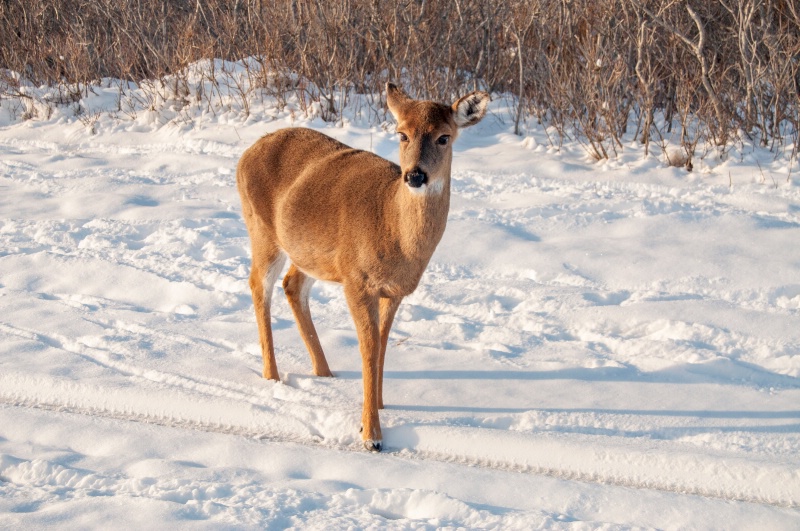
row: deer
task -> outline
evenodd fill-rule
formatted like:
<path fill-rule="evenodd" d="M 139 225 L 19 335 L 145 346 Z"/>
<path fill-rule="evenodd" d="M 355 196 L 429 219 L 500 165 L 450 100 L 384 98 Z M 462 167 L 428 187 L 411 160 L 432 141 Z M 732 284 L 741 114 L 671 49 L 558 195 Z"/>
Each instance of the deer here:
<path fill-rule="evenodd" d="M 396 121 L 399 140 L 399 165 L 372 153 L 350 147 L 322 133 L 306 128 L 286 128 L 263 136 L 244 152 L 237 166 L 237 185 L 253 254 L 249 279 L 263 359 L 263 378 L 279 381 L 273 342 L 270 307 L 273 288 L 288 258 L 290 264 L 282 284 L 301 336 L 310 355 L 313 373 L 320 378 L 332 376 L 309 311 L 309 291 L 316 280 L 340 283 L 357 333 L 362 363 L 363 397 L 361 437 L 365 449 L 380 452 L 383 444 L 378 410 L 383 409 L 383 369 L 390 329 L 401 301 L 415 290 L 445 230 L 450 202 L 452 147 L 460 129 L 477 124 L 484 116 L 491 96 L 478 90 L 459 98 L 451 105 L 413 99 L 395 84 L 386 83 L 386 105 Z"/>

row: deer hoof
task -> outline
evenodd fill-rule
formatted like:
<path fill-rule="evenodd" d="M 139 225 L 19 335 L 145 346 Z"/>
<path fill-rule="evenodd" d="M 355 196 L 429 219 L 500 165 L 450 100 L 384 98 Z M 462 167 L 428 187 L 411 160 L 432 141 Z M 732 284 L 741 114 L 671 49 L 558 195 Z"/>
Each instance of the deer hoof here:
<path fill-rule="evenodd" d="M 374 452 L 380 452 L 382 449 L 382 440 L 373 440 L 369 439 L 364 441 L 364 447 L 368 450 Z"/>

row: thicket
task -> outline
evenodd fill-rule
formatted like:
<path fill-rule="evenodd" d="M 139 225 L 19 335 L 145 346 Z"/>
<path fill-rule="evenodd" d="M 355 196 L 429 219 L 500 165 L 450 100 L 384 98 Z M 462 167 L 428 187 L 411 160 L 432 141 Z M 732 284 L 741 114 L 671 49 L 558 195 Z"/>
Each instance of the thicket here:
<path fill-rule="evenodd" d="M 514 129 L 520 134 L 531 118 L 547 125 L 554 145 L 574 134 L 596 158 L 607 158 L 622 147 L 623 135 L 634 135 L 641 143 L 664 145 L 666 137 L 678 138 L 690 158 L 699 140 L 722 146 L 744 135 L 770 148 L 791 145 L 796 155 L 800 125 L 800 4 L 795 0 L 339 0 L 0 0 L 0 69 L 4 69 L 3 91 L 20 96 L 20 82 L 71 87 L 74 94 L 106 77 L 127 80 L 170 80 L 159 85 L 188 95 L 186 68 L 200 59 L 248 59 L 249 88 L 284 103 L 289 97 L 318 105 L 324 119 L 336 120 L 356 95 L 365 95 L 375 108 L 383 107 L 378 96 L 387 80 L 399 80 L 411 94 L 445 101 L 468 89 L 483 89 L 495 94 L 512 95 Z"/>

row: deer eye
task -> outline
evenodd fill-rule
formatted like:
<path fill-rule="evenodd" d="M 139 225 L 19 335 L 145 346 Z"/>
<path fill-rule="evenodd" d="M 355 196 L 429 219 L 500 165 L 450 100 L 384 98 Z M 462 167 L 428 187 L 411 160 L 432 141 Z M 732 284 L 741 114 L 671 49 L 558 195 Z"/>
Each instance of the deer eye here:
<path fill-rule="evenodd" d="M 405 133 L 399 132 L 398 131 L 399 138 L 401 142 L 408 142 L 408 137 Z"/>
<path fill-rule="evenodd" d="M 450 137 L 449 135 L 441 135 L 436 141 L 437 145 L 445 146 L 449 143 Z"/>

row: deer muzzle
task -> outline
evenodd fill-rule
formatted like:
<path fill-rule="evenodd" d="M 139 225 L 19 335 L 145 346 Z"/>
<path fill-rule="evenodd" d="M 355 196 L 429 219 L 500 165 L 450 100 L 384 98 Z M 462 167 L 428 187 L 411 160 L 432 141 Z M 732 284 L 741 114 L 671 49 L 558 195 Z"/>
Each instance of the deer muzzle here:
<path fill-rule="evenodd" d="M 413 188 L 418 188 L 427 183 L 428 179 L 428 174 L 417 168 L 408 172 L 404 175 L 404 179 L 405 183 L 409 186 Z"/>

